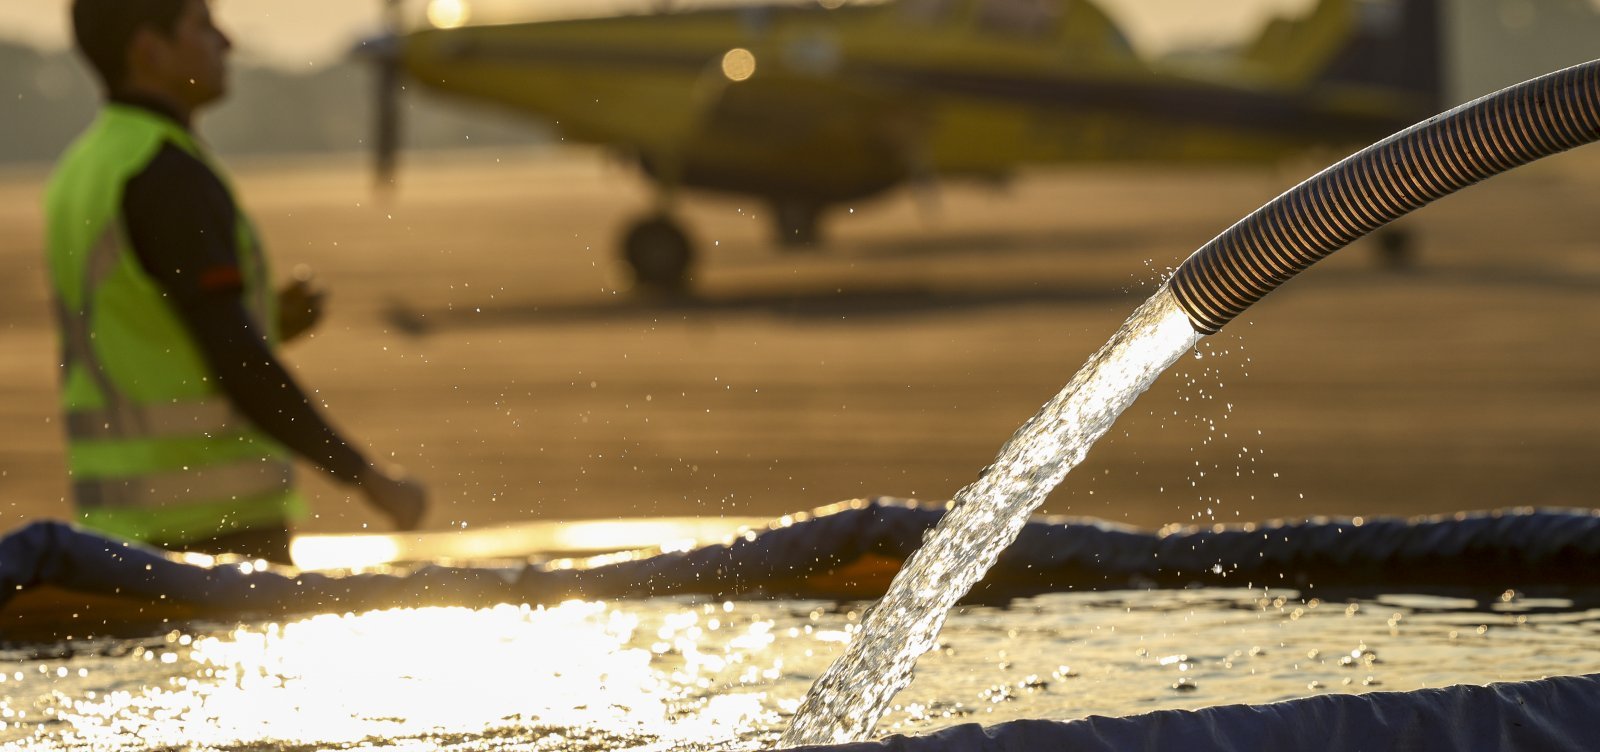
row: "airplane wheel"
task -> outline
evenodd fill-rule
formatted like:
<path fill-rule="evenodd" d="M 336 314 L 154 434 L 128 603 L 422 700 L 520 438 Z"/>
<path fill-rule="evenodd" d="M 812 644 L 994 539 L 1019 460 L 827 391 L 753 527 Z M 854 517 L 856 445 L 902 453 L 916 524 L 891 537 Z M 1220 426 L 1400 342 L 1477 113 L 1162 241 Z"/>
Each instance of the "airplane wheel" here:
<path fill-rule="evenodd" d="M 1404 228 L 1389 227 L 1381 230 L 1374 236 L 1377 243 L 1376 254 L 1379 265 L 1388 270 L 1404 270 L 1414 267 L 1416 241 L 1411 232 Z"/>
<path fill-rule="evenodd" d="M 634 273 L 635 280 L 639 285 L 659 290 L 676 291 L 684 288 L 688 280 L 688 273 L 693 260 L 693 249 L 687 236 L 671 218 L 657 216 L 644 219 L 634 224 L 625 235 L 623 243 L 624 256 Z"/>
<path fill-rule="evenodd" d="M 774 222 L 778 244 L 788 250 L 815 248 L 821 244 L 820 224 L 821 206 L 813 202 L 794 200 L 780 200 L 773 203 Z"/>

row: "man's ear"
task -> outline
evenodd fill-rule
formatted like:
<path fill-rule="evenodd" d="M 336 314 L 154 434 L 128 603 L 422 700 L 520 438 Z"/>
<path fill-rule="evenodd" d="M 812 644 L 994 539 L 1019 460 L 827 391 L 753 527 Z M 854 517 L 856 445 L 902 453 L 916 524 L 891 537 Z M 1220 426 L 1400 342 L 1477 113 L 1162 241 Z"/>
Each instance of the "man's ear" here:
<path fill-rule="evenodd" d="M 130 39 L 127 50 L 127 75 L 129 79 L 141 79 L 153 76 L 159 77 L 160 73 L 167 68 L 170 57 L 168 40 L 148 24 L 139 28 Z"/>

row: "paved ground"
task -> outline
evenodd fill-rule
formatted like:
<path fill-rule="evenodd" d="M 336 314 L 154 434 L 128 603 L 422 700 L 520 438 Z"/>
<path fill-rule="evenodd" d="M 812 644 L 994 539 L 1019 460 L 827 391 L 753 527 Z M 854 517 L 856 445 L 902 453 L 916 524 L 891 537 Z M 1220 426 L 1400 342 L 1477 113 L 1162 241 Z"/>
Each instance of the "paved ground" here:
<path fill-rule="evenodd" d="M 612 248 L 623 221 L 649 204 L 632 174 L 582 151 L 536 156 L 472 152 L 413 158 L 392 201 L 373 197 L 361 162 L 343 159 L 239 163 L 235 175 L 280 268 L 309 263 L 334 292 L 325 326 L 286 356 L 353 438 L 421 474 L 436 491 L 428 528 L 518 520 L 690 514 L 771 515 L 873 493 L 943 500 L 974 478 L 1012 431 L 1058 388 L 1175 263 L 1222 228 L 1304 176 L 1315 164 L 1272 170 L 1075 170 L 1025 174 L 1005 190 L 952 186 L 933 198 L 899 194 L 836 214 L 827 251 L 793 254 L 771 248 L 763 205 L 733 200 L 693 198 L 685 213 L 706 252 L 695 298 L 657 301 L 630 294 Z M 1600 154 L 1593 146 L 1502 177 L 1418 212 L 1409 224 L 1421 244 L 1412 269 L 1381 270 L 1369 245 L 1357 244 L 1296 279 L 1177 366 L 1141 399 L 1047 503 L 1047 512 L 1098 516 L 1142 525 L 1342 514 L 1412 514 L 1522 505 L 1591 505 L 1600 483 Z M 69 514 L 54 401 L 54 342 L 40 261 L 39 170 L 0 173 L 0 523 Z M 378 519 L 307 469 L 316 514 L 305 530 L 355 530 Z"/>

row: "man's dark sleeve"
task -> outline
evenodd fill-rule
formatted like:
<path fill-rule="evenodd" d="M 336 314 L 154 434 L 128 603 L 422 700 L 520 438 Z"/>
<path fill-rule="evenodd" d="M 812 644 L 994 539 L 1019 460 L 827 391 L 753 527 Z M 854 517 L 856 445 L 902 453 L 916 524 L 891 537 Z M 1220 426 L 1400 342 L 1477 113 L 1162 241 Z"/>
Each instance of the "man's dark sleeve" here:
<path fill-rule="evenodd" d="M 169 144 L 126 187 L 123 206 L 130 243 L 143 268 L 159 283 L 195 340 L 206 363 L 235 408 L 265 433 L 340 479 L 354 484 L 366 466 L 366 461 L 324 419 L 267 346 L 264 331 L 251 320 L 243 301 L 243 282 L 235 248 L 236 211 L 228 191 L 208 166 L 189 154 Z"/>

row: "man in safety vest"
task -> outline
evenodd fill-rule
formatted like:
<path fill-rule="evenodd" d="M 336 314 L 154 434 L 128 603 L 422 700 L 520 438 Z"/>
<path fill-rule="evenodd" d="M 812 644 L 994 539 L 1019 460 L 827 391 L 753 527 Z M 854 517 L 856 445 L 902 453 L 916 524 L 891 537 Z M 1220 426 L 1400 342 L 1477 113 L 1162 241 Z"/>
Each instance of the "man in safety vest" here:
<path fill-rule="evenodd" d="M 326 422 L 273 353 L 281 337 L 292 336 L 316 319 L 319 298 L 304 285 L 287 287 L 284 310 L 300 314 L 282 318 L 258 239 L 222 175 L 190 130 L 193 113 L 224 95 L 229 39 L 215 26 L 206 0 L 74 0 L 72 15 L 77 46 L 106 86 L 107 100 L 97 119 L 63 156 L 46 193 L 48 264 L 62 337 L 62 394 L 73 495 L 85 527 L 173 549 L 237 553 L 287 562 L 290 521 L 304 513 L 305 503 L 292 487 L 292 455 L 298 455 L 352 486 L 402 530 L 416 527 L 427 505 L 424 487 L 397 470 L 372 464 Z"/>

